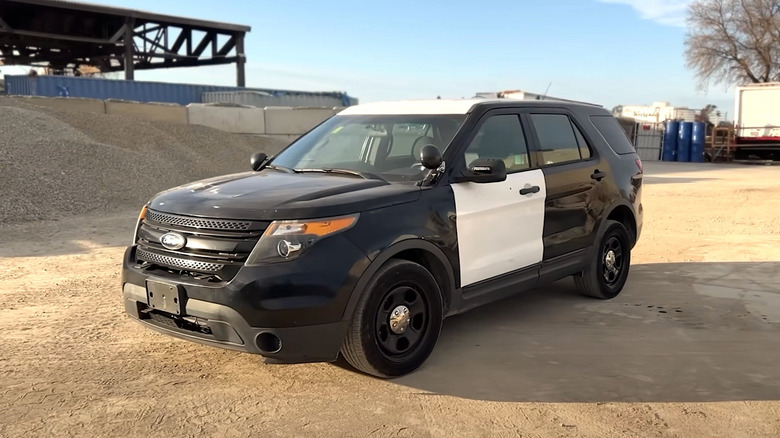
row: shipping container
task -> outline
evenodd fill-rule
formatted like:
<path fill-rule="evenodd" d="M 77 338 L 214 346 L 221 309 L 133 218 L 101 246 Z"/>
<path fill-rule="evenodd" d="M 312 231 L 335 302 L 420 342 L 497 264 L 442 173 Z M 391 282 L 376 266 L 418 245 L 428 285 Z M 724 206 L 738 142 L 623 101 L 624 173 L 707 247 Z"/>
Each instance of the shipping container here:
<path fill-rule="evenodd" d="M 120 80 L 59 76 L 49 76 L 5 75 L 6 94 L 51 97 L 78 97 L 100 99 L 117 99 L 144 102 L 163 102 L 184 105 L 203 102 L 203 93 L 216 92 L 255 91 L 275 96 L 295 96 L 326 99 L 337 101 L 338 105 L 327 106 L 350 106 L 358 101 L 342 92 L 316 92 L 281 90 L 186 84 Z"/>

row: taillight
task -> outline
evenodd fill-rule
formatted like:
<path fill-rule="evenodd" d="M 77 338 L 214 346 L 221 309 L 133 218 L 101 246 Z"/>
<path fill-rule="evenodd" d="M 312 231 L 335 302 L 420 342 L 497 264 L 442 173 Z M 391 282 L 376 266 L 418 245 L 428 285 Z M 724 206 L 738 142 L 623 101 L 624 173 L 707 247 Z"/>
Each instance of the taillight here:
<path fill-rule="evenodd" d="M 635 161 L 637 167 L 639 171 L 639 173 L 643 173 L 643 165 L 641 159 L 637 158 Z"/>

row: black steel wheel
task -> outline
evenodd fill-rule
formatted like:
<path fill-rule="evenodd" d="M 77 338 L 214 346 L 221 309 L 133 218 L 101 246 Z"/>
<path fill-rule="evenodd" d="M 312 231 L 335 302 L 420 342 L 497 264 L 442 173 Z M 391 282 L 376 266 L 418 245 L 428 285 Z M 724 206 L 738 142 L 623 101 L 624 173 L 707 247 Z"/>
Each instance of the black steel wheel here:
<path fill-rule="evenodd" d="M 376 313 L 374 331 L 381 350 L 389 358 L 399 357 L 416 347 L 422 339 L 427 328 L 428 312 L 428 306 L 420 290 L 412 286 L 403 285 L 390 290 L 381 301 L 380 307 Z"/>
<path fill-rule="evenodd" d="M 625 261 L 623 255 L 624 249 L 623 244 L 617 236 L 611 236 L 605 243 L 602 250 L 601 257 L 602 273 L 605 284 L 609 286 L 613 286 L 620 280 Z"/>
<path fill-rule="evenodd" d="M 589 266 L 580 273 L 574 276 L 575 283 L 580 291 L 585 295 L 601 299 L 610 299 L 615 297 L 622 291 L 628 276 L 630 265 L 630 254 L 631 246 L 628 232 L 622 223 L 614 221 L 608 221 L 603 235 L 598 245 L 596 256 Z"/>
<path fill-rule="evenodd" d="M 441 293 L 436 280 L 423 266 L 409 261 L 392 259 L 375 273 L 359 301 L 342 350 L 343 357 L 356 369 L 378 377 L 396 377 L 414 371 L 428 358 L 434 347 L 440 333 L 443 316 Z"/>

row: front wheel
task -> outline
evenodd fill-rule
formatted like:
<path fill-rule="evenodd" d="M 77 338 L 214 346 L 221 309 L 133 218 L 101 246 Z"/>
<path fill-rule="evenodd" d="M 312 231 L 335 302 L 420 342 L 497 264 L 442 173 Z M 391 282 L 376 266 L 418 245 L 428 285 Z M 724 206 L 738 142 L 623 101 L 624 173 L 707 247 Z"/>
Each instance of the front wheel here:
<path fill-rule="evenodd" d="M 360 371 L 379 377 L 397 377 L 414 371 L 428 358 L 436 343 L 442 326 L 443 314 L 441 294 L 439 287 L 431 273 L 419 264 L 404 260 L 390 260 L 373 275 L 359 301 L 341 351 L 347 362 Z"/>
<path fill-rule="evenodd" d="M 631 247 L 628 233 L 624 225 L 619 222 L 609 220 L 606 224 L 606 229 L 597 249 L 596 258 L 580 273 L 574 276 L 576 285 L 582 294 L 601 299 L 612 299 L 620 293 L 627 279 L 630 265 L 630 253 Z"/>

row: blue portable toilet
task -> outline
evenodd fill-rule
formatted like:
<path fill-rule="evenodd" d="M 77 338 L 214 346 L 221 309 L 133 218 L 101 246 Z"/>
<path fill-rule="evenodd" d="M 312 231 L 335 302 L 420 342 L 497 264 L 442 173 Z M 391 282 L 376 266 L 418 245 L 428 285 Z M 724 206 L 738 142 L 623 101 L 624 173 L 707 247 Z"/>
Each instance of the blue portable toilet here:
<path fill-rule="evenodd" d="M 704 153 L 706 134 L 706 124 L 702 122 L 693 122 L 690 155 L 690 162 L 704 162 Z"/>
<path fill-rule="evenodd" d="M 677 148 L 676 161 L 681 162 L 686 162 L 690 161 L 690 155 L 693 124 L 692 122 L 681 122 L 679 125 L 677 144 Z"/>
<path fill-rule="evenodd" d="M 662 157 L 662 161 L 675 161 L 675 154 L 677 147 L 677 140 L 679 133 L 679 123 L 675 121 L 667 121 L 665 126 L 663 144 Z"/>

